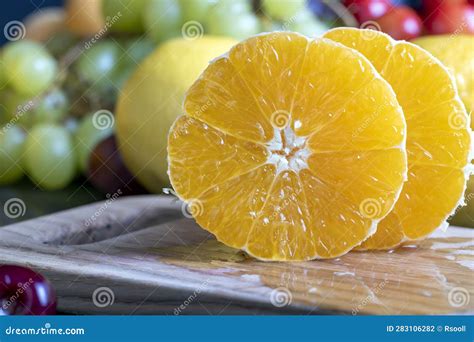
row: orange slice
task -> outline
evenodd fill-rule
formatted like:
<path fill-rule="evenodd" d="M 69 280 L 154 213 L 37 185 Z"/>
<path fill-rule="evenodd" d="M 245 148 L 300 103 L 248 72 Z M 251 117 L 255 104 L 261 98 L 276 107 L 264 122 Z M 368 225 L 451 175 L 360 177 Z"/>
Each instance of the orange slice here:
<path fill-rule="evenodd" d="M 447 227 L 447 219 L 463 201 L 463 196 L 469 174 L 468 167 L 471 158 L 471 134 L 469 118 L 456 90 L 456 86 L 447 69 L 430 53 L 415 45 L 404 41 L 396 41 L 384 33 L 371 30 L 362 30 L 347 28 L 338 28 L 328 32 L 323 36 L 359 51 L 369 59 L 381 74 L 392 86 L 403 109 L 408 127 L 407 147 L 408 157 L 408 180 L 392 213 L 379 224 L 377 232 L 362 245 L 361 249 L 386 249 L 394 247 L 407 239 L 419 239 L 429 234 L 439 227 Z"/>
<path fill-rule="evenodd" d="M 407 165 L 405 148 L 406 124 L 401 109 L 391 88 L 360 53 L 329 40 L 319 39 L 312 41 L 298 34 L 278 32 L 256 36 L 238 44 L 226 55 L 214 60 L 189 90 L 184 103 L 185 115 L 177 120 L 170 131 L 168 145 L 169 173 L 172 184 L 178 196 L 188 203 L 190 211 L 200 226 L 214 234 L 219 240 L 229 246 L 247 251 L 251 255 L 262 260 L 304 260 L 335 257 L 345 253 L 374 233 L 377 222 L 389 213 L 398 197 L 406 176 Z"/>

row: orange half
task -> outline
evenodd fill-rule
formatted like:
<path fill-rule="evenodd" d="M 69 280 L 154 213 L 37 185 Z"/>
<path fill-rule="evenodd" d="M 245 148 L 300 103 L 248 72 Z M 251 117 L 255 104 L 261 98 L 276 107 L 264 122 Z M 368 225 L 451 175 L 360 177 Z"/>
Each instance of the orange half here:
<path fill-rule="evenodd" d="M 406 125 L 403 113 L 390 86 L 383 80 L 369 61 L 358 52 L 326 39 L 310 40 L 296 33 L 280 32 L 256 36 L 234 46 L 227 55 L 215 59 L 188 91 L 184 105 L 185 115 L 177 119 L 170 131 L 168 145 L 169 173 L 172 184 L 179 197 L 188 203 L 190 211 L 199 225 L 213 234 L 226 245 L 247 251 L 250 255 L 263 260 L 304 260 L 336 257 L 349 251 L 374 233 L 378 222 L 390 212 L 399 196 L 407 171 L 405 144 L 406 138 Z"/>
<path fill-rule="evenodd" d="M 463 202 L 463 198 L 469 173 L 469 164 L 472 157 L 470 119 L 457 91 L 455 82 L 443 64 L 428 52 L 413 44 L 403 41 L 396 41 L 384 33 L 372 30 L 363 30 L 348 28 L 338 28 L 327 32 L 324 37 L 343 44 L 360 52 L 369 59 L 384 78 L 392 86 L 403 109 L 408 127 L 407 146 L 409 171 L 408 180 L 394 209 L 379 225 L 376 233 L 361 245 L 361 249 L 386 249 L 394 247 L 406 240 L 420 239 L 441 227 L 447 227 L 447 220 Z"/>

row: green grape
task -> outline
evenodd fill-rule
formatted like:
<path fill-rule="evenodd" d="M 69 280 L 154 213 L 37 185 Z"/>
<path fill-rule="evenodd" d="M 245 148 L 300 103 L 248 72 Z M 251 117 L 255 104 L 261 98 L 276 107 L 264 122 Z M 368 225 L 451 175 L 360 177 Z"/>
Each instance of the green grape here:
<path fill-rule="evenodd" d="M 149 0 L 144 10 L 144 23 L 148 36 L 157 43 L 159 43 L 168 39 L 179 36 L 181 33 L 181 11 L 177 0 Z"/>
<path fill-rule="evenodd" d="M 75 152 L 73 146 L 73 140 L 70 133 L 64 127 L 54 124 L 41 124 L 36 126 L 30 131 L 25 143 L 24 154 L 24 164 L 29 176 L 37 185 L 46 190 L 54 190 L 63 188 L 71 182 L 76 173 L 76 161 Z"/>
<path fill-rule="evenodd" d="M 309 37 L 314 37 L 322 35 L 328 28 L 325 24 L 319 21 L 313 14 L 310 10 L 303 10 L 296 15 L 292 21 L 288 23 L 288 24 L 285 28 L 291 31 L 298 32 Z"/>
<path fill-rule="evenodd" d="M 19 180 L 24 174 L 21 164 L 24 143 L 25 141 L 25 132 L 20 127 L 13 125 L 6 125 L 0 131 L 0 185 L 4 185 L 13 183 Z"/>
<path fill-rule="evenodd" d="M 8 121 L 7 113 L 6 108 L 2 103 L 1 99 L 0 101 L 0 128 L 4 126 Z"/>
<path fill-rule="evenodd" d="M 21 40 L 7 44 L 4 49 L 3 60 L 4 68 L 8 82 L 16 92 L 30 96 L 36 96 L 50 87 L 56 78 L 58 73 L 58 67 L 56 61 L 43 46 L 36 42 L 25 40 Z"/>
<path fill-rule="evenodd" d="M 225 8 L 227 7 L 216 5 L 209 13 L 206 26 L 210 34 L 228 36 L 241 40 L 260 32 L 260 22 L 255 14 L 242 12 L 234 12 Z"/>
<path fill-rule="evenodd" d="M 156 44 L 151 40 L 144 37 L 141 37 L 136 39 L 131 39 L 124 43 L 124 47 L 126 54 L 127 59 L 131 61 L 133 64 L 137 65 L 156 49 Z"/>
<path fill-rule="evenodd" d="M 69 104 L 69 101 L 65 93 L 59 88 L 55 88 L 39 100 L 39 102 L 34 109 L 33 118 L 34 123 L 50 123 L 59 122 L 66 116 Z"/>
<path fill-rule="evenodd" d="M 76 117 L 68 117 L 64 122 L 64 127 L 69 131 L 70 135 L 71 133 L 74 137 L 79 127 L 79 123 Z"/>
<path fill-rule="evenodd" d="M 6 71 L 4 65 L 3 56 L 4 55 L 0 54 L 0 91 L 4 89 L 7 85 L 7 80 Z"/>
<path fill-rule="evenodd" d="M 305 8 L 305 4 L 306 0 L 262 0 L 263 12 L 273 19 L 284 21 L 291 21 L 294 16 L 300 11 Z"/>
<path fill-rule="evenodd" d="M 111 40 L 106 40 L 97 43 L 83 53 L 77 61 L 75 66 L 78 73 L 81 78 L 89 83 L 93 86 L 93 90 L 102 90 L 111 87 L 109 76 L 111 75 L 120 59 L 121 49 L 118 44 Z"/>
<path fill-rule="evenodd" d="M 111 23 L 110 28 L 113 32 L 140 33 L 144 31 L 144 27 L 142 17 L 143 12 L 146 4 L 146 0 L 104 0 L 102 6 L 102 11 L 105 18 Z"/>
<path fill-rule="evenodd" d="M 48 51 L 54 56 L 58 57 L 62 56 L 77 43 L 77 37 L 72 33 L 68 31 L 62 31 L 53 34 L 44 44 Z"/>
<path fill-rule="evenodd" d="M 114 68 L 109 77 L 111 82 L 117 90 L 121 89 L 127 80 L 135 70 L 138 65 L 156 48 L 156 45 L 149 39 L 142 37 L 135 39 L 128 39 L 120 44 L 125 51 L 122 58 Z"/>
<path fill-rule="evenodd" d="M 76 148 L 79 166 L 80 170 L 85 173 L 87 170 L 90 154 L 98 143 L 113 134 L 113 124 L 104 127 L 98 123 L 99 119 L 96 114 L 90 114 L 82 119 L 76 132 L 75 137 Z"/>
<path fill-rule="evenodd" d="M 247 14 L 252 13 L 252 8 L 250 0 L 218 0 L 215 5 L 214 5 L 209 9 L 208 14 L 215 12 L 223 15 L 227 14 L 227 15 L 231 14 L 235 15 L 240 14 Z"/>
<path fill-rule="evenodd" d="M 110 78 L 116 89 L 122 89 L 126 82 L 131 76 L 135 70 L 136 69 L 136 65 L 132 64 L 128 64 L 120 68 L 117 68 L 114 72 L 110 77 Z"/>
<path fill-rule="evenodd" d="M 204 23 L 207 14 L 210 8 L 217 3 L 218 0 L 179 0 L 182 16 L 183 22 L 192 21 L 197 21 L 201 23 Z"/>
<path fill-rule="evenodd" d="M 1 93 L 1 104 L 3 109 L 5 113 L 6 120 L 12 124 L 17 124 L 23 127 L 23 128 L 27 128 L 31 126 L 34 109 L 34 103 L 32 99 L 28 96 L 17 93 L 9 89 L 8 89 Z"/>
<path fill-rule="evenodd" d="M 260 17 L 261 27 L 262 31 L 264 32 L 283 31 L 284 29 L 282 24 L 278 22 L 272 20 L 267 17 Z"/>

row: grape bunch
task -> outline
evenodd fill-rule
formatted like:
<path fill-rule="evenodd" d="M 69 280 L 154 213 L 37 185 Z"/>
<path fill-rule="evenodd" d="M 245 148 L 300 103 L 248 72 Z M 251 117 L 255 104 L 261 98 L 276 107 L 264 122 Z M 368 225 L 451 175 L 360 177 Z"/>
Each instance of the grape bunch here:
<path fill-rule="evenodd" d="M 159 45 L 170 38 L 196 39 L 204 35 L 227 36 L 242 39 L 264 31 L 289 30 L 312 36 L 320 35 L 339 18 L 318 0 L 259 0 L 95 0 L 85 3 L 79 0 L 68 0 L 64 9 L 45 9 L 25 19 L 26 38 L 13 40 L 0 48 L 0 186 L 14 183 L 26 176 L 40 188 L 46 190 L 56 190 L 64 188 L 79 176 L 85 176 L 98 190 L 111 193 L 121 187 L 123 192 L 143 192 L 123 163 L 114 136 L 114 106 L 120 90 L 142 60 Z"/>
<path fill-rule="evenodd" d="M 105 0 L 103 8 L 105 16 L 112 17 L 120 13 L 127 12 L 127 20 L 120 20 L 110 28 L 116 32 L 139 33 L 146 33 L 154 42 L 159 43 L 171 38 L 183 36 L 193 38 L 205 34 L 226 36 L 233 37 L 240 40 L 261 32 L 279 30 L 286 30 L 295 31 L 310 36 L 316 36 L 325 31 L 337 17 L 325 15 L 316 16 L 326 9 L 323 5 L 319 7 L 309 6 L 307 0 L 263 0 L 259 1 L 243 0 L 125 0 L 119 1 Z"/>
<path fill-rule="evenodd" d="M 103 140 L 113 136 L 113 113 L 102 108 L 100 100 L 94 104 L 94 98 L 113 98 L 138 63 L 150 52 L 154 49 L 155 45 L 146 39 L 125 39 L 118 43 L 110 39 L 105 39 L 82 51 L 68 68 L 64 68 L 61 63 L 45 45 L 35 41 L 24 39 L 10 42 L 3 47 L 0 54 L 0 185 L 11 184 L 21 179 L 25 174 L 39 187 L 46 190 L 57 190 L 65 187 L 79 174 L 90 175 L 93 182 L 94 176 L 89 174 L 89 164 L 91 156 L 98 144 Z M 119 154 L 115 153 L 110 159 L 120 159 Z"/>

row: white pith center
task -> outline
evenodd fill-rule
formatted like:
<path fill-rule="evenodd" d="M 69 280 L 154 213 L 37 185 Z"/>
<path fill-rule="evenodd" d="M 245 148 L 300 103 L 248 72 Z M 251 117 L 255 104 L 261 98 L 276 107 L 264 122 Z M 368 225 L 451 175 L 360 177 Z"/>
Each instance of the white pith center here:
<path fill-rule="evenodd" d="M 291 170 L 295 172 L 308 168 L 307 159 L 311 153 L 306 144 L 306 137 L 300 137 L 296 135 L 292 128 L 288 125 L 287 127 L 280 129 L 275 128 L 273 139 L 267 144 L 269 155 L 267 163 L 276 165 L 277 170 L 277 174 L 287 170 Z"/>

